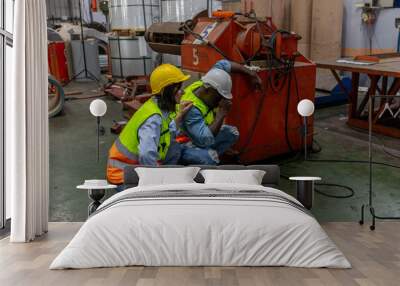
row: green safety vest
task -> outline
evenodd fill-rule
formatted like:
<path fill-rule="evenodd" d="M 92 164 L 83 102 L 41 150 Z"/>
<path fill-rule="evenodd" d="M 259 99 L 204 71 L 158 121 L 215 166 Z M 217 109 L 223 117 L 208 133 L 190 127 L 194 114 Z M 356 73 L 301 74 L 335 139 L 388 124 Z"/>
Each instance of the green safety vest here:
<path fill-rule="evenodd" d="M 138 151 L 139 143 L 139 138 L 138 133 L 139 129 L 147 119 L 156 114 L 160 115 L 162 119 L 161 133 L 158 148 L 159 156 L 161 160 L 164 160 L 167 154 L 169 147 L 171 143 L 171 135 L 169 129 L 169 125 L 172 119 L 169 115 L 168 118 L 164 118 L 160 109 L 154 100 L 151 98 L 140 107 L 135 113 L 123 130 L 120 135 L 119 138 L 120 143 L 132 154 L 139 155 L 139 149 Z"/>
<path fill-rule="evenodd" d="M 203 101 L 194 94 L 194 91 L 205 84 L 201 81 L 196 81 L 185 89 L 184 91 L 184 95 L 182 96 L 181 101 L 188 101 L 192 102 L 194 107 L 198 108 L 203 116 L 204 120 L 207 125 L 211 125 L 215 118 L 215 110 L 210 109 Z"/>

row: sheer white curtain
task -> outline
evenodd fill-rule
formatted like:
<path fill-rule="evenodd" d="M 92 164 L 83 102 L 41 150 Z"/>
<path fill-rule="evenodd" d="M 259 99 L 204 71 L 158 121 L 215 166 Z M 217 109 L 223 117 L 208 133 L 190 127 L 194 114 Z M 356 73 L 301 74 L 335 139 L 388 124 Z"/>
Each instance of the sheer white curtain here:
<path fill-rule="evenodd" d="M 13 72 L 12 93 L 6 99 L 6 188 L 11 188 L 11 234 L 10 241 L 15 242 L 28 242 L 47 231 L 48 224 L 49 158 L 48 140 L 47 65 L 47 44 L 46 7 L 45 0 L 17 0 L 15 4 L 14 33 L 14 68 Z"/>

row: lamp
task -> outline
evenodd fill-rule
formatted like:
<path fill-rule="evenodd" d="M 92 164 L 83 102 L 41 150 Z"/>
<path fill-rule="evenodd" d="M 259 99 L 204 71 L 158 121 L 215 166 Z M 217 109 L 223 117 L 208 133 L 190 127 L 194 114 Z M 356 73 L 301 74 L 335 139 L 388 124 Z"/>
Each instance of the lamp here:
<path fill-rule="evenodd" d="M 308 117 L 312 116 L 315 110 L 315 108 L 314 104 L 311 100 L 305 99 L 299 102 L 297 106 L 297 110 L 299 114 L 303 117 L 304 125 L 304 134 L 303 132 L 304 138 L 304 159 L 307 160 L 307 134 L 308 136 L 307 127 L 307 117 Z"/>
<path fill-rule="evenodd" d="M 100 138 L 100 129 L 101 131 L 100 123 L 100 119 L 105 115 L 107 111 L 107 107 L 106 103 L 102 100 L 100 99 L 96 99 L 91 102 L 90 107 L 90 113 L 97 118 L 97 162 L 99 162 Z M 104 130 L 101 132 L 104 133 Z"/>

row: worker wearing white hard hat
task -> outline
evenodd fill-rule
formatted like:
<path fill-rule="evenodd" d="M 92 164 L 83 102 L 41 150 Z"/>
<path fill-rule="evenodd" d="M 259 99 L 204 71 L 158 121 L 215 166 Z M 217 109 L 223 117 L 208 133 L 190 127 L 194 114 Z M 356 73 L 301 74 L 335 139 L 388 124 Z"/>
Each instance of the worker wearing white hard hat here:
<path fill-rule="evenodd" d="M 212 69 L 201 78 L 201 80 L 195 82 L 186 88 L 181 100 L 191 102 L 193 105 L 184 117 L 181 126 L 182 134 L 176 139 L 184 145 L 181 160 L 183 164 L 196 164 L 215 165 L 219 163 L 219 157 L 231 148 L 239 138 L 239 132 L 236 127 L 224 124 L 224 121 L 232 106 L 232 79 L 230 73 L 237 72 L 247 74 L 254 84 L 260 85 L 261 81 L 257 74 L 241 65 L 227 60 L 221 60 L 216 63 Z"/>
<path fill-rule="evenodd" d="M 202 77 L 202 81 L 206 87 L 210 87 L 217 91 L 219 95 L 220 95 L 224 98 L 230 100 L 232 99 L 232 80 L 230 74 L 229 74 L 224 70 L 217 68 L 212 68 L 206 75 Z"/>

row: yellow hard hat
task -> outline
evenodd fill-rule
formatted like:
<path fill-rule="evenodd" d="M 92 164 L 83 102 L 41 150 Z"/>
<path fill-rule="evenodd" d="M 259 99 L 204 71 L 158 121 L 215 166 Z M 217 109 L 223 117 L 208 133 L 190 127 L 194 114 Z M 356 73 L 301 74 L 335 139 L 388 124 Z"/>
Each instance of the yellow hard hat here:
<path fill-rule="evenodd" d="M 155 69 L 152 73 L 150 77 L 150 85 L 152 90 L 152 94 L 157 94 L 161 92 L 166 86 L 177 83 L 183 82 L 189 79 L 191 75 L 185 75 L 180 69 L 173 65 L 169 64 L 162 64 Z"/>

